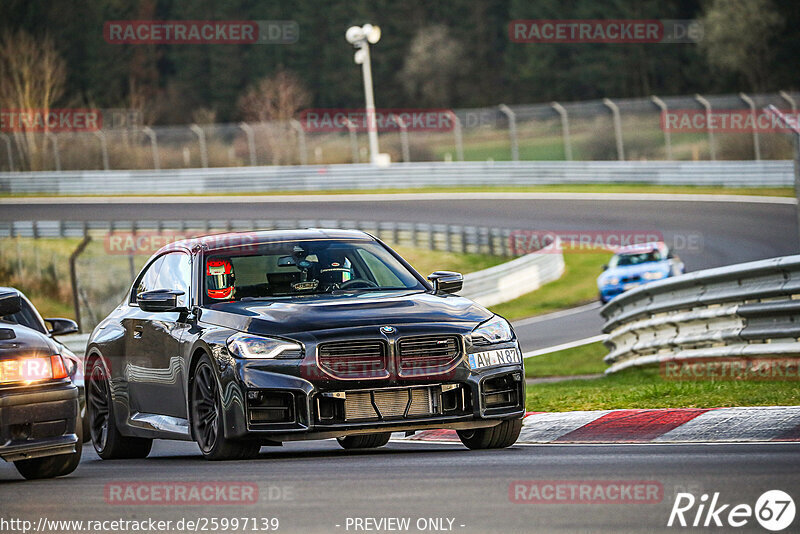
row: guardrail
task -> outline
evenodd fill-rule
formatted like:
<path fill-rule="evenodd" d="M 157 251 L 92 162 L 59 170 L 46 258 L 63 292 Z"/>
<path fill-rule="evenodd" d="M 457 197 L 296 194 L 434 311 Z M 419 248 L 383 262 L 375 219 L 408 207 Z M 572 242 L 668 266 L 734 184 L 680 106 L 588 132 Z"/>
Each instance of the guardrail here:
<path fill-rule="evenodd" d="M 180 194 L 291 191 L 349 190 L 457 186 L 528 186 L 552 184 L 603 183 L 639 183 L 665 185 L 696 185 L 734 187 L 791 187 L 794 182 L 792 160 L 771 161 L 558 161 L 401 163 L 382 168 L 367 164 L 314 165 L 179 169 L 170 169 L 158 171 L 85 171 L 0 173 L 0 193 L 13 194 L 92 195 L 103 194 Z"/>
<path fill-rule="evenodd" d="M 613 373 L 627 368 L 660 364 L 669 361 L 686 361 L 711 358 L 800 358 L 800 254 L 696 272 L 648 284 L 617 297 L 600 310 L 606 321 L 602 331 L 609 335 L 605 343 L 610 351 L 605 360 L 610 366 L 605 373 Z"/>

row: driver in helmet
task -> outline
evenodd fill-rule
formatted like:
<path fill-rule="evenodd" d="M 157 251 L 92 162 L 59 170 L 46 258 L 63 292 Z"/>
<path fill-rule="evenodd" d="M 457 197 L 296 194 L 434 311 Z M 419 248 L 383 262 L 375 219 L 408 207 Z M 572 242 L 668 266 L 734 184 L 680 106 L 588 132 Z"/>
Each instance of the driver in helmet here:
<path fill-rule="evenodd" d="M 342 254 L 330 253 L 326 262 L 320 267 L 318 275 L 321 285 L 330 289 L 338 288 L 342 284 L 352 279 L 353 275 L 350 261 Z"/>
<path fill-rule="evenodd" d="M 232 264 L 228 259 L 222 258 L 211 258 L 207 261 L 206 274 L 206 284 L 208 297 L 215 300 L 232 300 L 234 296 L 234 283 L 235 277 Z"/>

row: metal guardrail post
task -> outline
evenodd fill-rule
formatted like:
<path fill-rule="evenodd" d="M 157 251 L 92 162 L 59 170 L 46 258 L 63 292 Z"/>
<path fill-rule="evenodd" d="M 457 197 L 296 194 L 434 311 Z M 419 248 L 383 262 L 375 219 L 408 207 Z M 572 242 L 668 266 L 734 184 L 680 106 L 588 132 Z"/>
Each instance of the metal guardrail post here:
<path fill-rule="evenodd" d="M 110 168 L 108 150 L 106 137 L 104 132 L 99 130 L 94 132 L 100 143 L 101 150 L 102 162 L 104 170 L 109 170 Z"/>
<path fill-rule="evenodd" d="M 564 151 L 566 161 L 572 161 L 572 152 L 568 116 L 567 111 L 559 102 L 552 102 L 551 105 L 555 111 L 559 114 L 561 120 Z"/>
<path fill-rule="evenodd" d="M 7 149 L 8 160 L 9 164 L 9 171 L 12 172 L 14 171 L 13 158 L 12 144 L 9 136 L 4 133 L 0 133 L 0 135 L 5 141 Z"/>
<path fill-rule="evenodd" d="M 48 131 L 45 135 L 47 140 L 49 139 L 52 145 L 53 154 L 55 167 L 55 170 L 59 172 L 61 171 L 61 163 L 59 151 L 59 147 L 57 137 L 53 133 Z"/>
<path fill-rule="evenodd" d="M 305 132 L 300 122 L 293 118 L 290 122 L 291 126 L 294 128 L 298 135 L 298 148 L 300 157 L 300 161 L 301 165 L 307 165 L 307 154 L 306 145 Z"/>
<path fill-rule="evenodd" d="M 392 114 L 398 125 L 400 129 L 401 143 L 402 158 L 404 163 L 408 163 L 410 161 L 410 157 L 409 140 L 408 135 L 407 126 L 404 120 L 398 115 Z"/>
<path fill-rule="evenodd" d="M 240 129 L 242 129 L 246 136 L 248 145 L 250 166 L 257 166 L 256 156 L 254 134 L 253 128 L 248 124 L 242 121 L 239 125 Z"/>
<path fill-rule="evenodd" d="M 153 165 L 154 170 L 160 170 L 160 160 L 157 142 L 157 139 L 155 131 L 149 127 L 143 127 L 142 132 L 150 139 Z"/>
<path fill-rule="evenodd" d="M 665 102 L 657 96 L 651 95 L 651 100 L 661 111 L 661 116 L 660 122 L 664 136 L 666 154 L 668 160 L 673 160 L 673 157 L 671 143 L 671 134 L 665 124 L 666 116 L 668 112 L 668 108 Z"/>
<path fill-rule="evenodd" d="M 621 118 L 618 106 L 614 102 L 607 98 L 603 98 L 604 105 L 608 107 L 612 112 L 615 135 L 618 160 L 625 161 L 624 148 L 622 134 Z"/>
<path fill-rule="evenodd" d="M 782 98 L 788 102 L 791 108 L 792 113 L 795 114 L 797 109 L 795 100 L 785 91 L 780 91 L 779 94 Z"/>
<path fill-rule="evenodd" d="M 454 113 L 452 113 L 454 124 L 454 133 L 456 153 L 456 157 L 457 161 L 464 161 L 463 141 L 462 128 L 462 124 L 459 117 Z"/>
<path fill-rule="evenodd" d="M 756 109 L 754 101 L 748 96 L 744 93 L 742 91 L 739 95 L 742 100 L 750 107 L 751 112 L 751 116 L 753 123 L 753 129 L 752 133 L 754 153 L 756 162 L 761 160 L 760 147 L 758 129 L 756 126 Z"/>
<path fill-rule="evenodd" d="M 507 116 L 509 123 L 509 134 L 511 146 L 511 157 L 512 161 L 519 161 L 519 152 L 516 123 L 516 115 L 506 104 L 500 104 L 498 108 L 500 112 Z"/>
<path fill-rule="evenodd" d="M 208 168 L 208 155 L 205 134 L 202 128 L 196 124 L 190 125 L 190 130 L 197 135 L 199 144 L 200 155 L 201 159 L 201 166 L 204 168 Z"/>
<path fill-rule="evenodd" d="M 702 96 L 696 93 L 695 98 L 704 108 L 706 113 L 706 126 L 709 143 L 710 158 L 712 161 L 716 161 L 716 149 L 714 139 L 713 128 L 711 128 L 711 120 L 712 108 L 710 102 Z"/>

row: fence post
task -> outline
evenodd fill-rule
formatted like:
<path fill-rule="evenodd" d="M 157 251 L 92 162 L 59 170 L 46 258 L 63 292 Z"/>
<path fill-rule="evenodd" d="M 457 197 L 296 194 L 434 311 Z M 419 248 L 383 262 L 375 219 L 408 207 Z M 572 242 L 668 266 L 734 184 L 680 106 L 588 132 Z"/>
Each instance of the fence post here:
<path fill-rule="evenodd" d="M 157 142 L 157 138 L 155 132 L 151 128 L 146 126 L 141 131 L 150 139 L 153 164 L 154 170 L 160 170 L 160 161 Z"/>
<path fill-rule="evenodd" d="M 306 144 L 305 133 L 302 126 L 300 122 L 293 118 L 290 122 L 291 126 L 295 129 L 298 135 L 298 147 L 300 155 L 300 161 L 301 165 L 306 165 L 307 161 Z"/>
<path fill-rule="evenodd" d="M 190 130 L 197 135 L 199 143 L 200 154 L 201 158 L 201 165 L 204 169 L 208 167 L 208 155 L 205 134 L 202 128 L 196 124 L 190 125 Z"/>
<path fill-rule="evenodd" d="M 793 138 L 794 152 L 794 173 L 795 197 L 800 199 L 800 125 L 794 113 L 792 114 L 791 118 L 787 118 L 784 114 L 773 105 L 769 105 L 767 110 L 777 117 L 790 131 Z M 800 228 L 800 205 L 799 203 L 797 209 L 798 228 Z"/>
<path fill-rule="evenodd" d="M 404 163 L 408 163 L 410 161 L 410 157 L 409 140 L 408 135 L 407 126 L 404 120 L 399 116 L 393 113 L 392 116 L 398 124 L 400 130 L 401 142 L 402 158 Z"/>
<path fill-rule="evenodd" d="M 499 111 L 503 113 L 508 118 L 509 124 L 509 134 L 511 145 L 511 155 L 512 161 L 519 161 L 519 153 L 515 114 L 506 104 L 500 104 L 498 107 Z"/>
<path fill-rule="evenodd" d="M 358 146 L 357 131 L 355 124 L 349 119 L 345 119 L 345 124 L 348 131 L 349 138 L 351 147 L 351 163 L 359 163 L 359 156 L 358 152 L 359 148 Z"/>
<path fill-rule="evenodd" d="M 454 113 L 452 113 L 454 124 L 454 133 L 456 149 L 456 160 L 463 162 L 464 160 L 463 144 L 462 129 L 462 125 L 459 117 Z"/>
<path fill-rule="evenodd" d="M 71 279 L 73 298 L 73 304 L 76 322 L 78 326 L 78 333 L 82 332 L 81 325 L 79 292 L 76 268 L 76 261 L 78 257 L 85 249 L 91 240 L 91 236 L 85 233 L 83 239 L 75 250 L 71 254 L 69 258 L 70 279 Z"/>
<path fill-rule="evenodd" d="M 102 157 L 102 161 L 104 170 L 110 170 L 109 159 L 106 137 L 104 132 L 99 130 L 94 132 L 95 136 L 97 137 L 100 142 L 101 151 Z"/>
<path fill-rule="evenodd" d="M 13 160 L 13 156 L 12 145 L 10 139 L 8 135 L 4 133 L 0 133 L 0 137 L 1 135 L 5 141 L 6 145 L 9 164 L 9 172 L 14 172 Z"/>
<path fill-rule="evenodd" d="M 562 105 L 557 102 L 552 102 L 551 105 L 560 116 L 562 127 L 562 133 L 565 157 L 565 161 L 572 161 L 572 152 L 570 135 L 568 117 L 567 111 Z"/>
<path fill-rule="evenodd" d="M 695 98 L 705 109 L 706 115 L 706 127 L 708 136 L 709 144 L 710 158 L 712 161 L 716 161 L 716 152 L 714 140 L 713 130 L 711 127 L 711 118 L 712 108 L 710 102 L 702 96 L 696 93 Z"/>
<path fill-rule="evenodd" d="M 660 122 L 664 136 L 665 142 L 665 147 L 668 161 L 673 159 L 671 144 L 671 134 L 669 130 L 666 126 L 666 115 L 668 112 L 668 108 L 665 102 L 657 96 L 654 95 L 650 97 L 652 102 L 660 109 L 661 113 Z"/>
<path fill-rule="evenodd" d="M 61 163 L 60 159 L 59 148 L 57 138 L 53 133 L 48 131 L 46 134 L 46 138 L 50 140 L 52 145 L 54 161 L 56 171 L 61 172 Z"/>
<path fill-rule="evenodd" d="M 250 166 L 257 166 L 255 147 L 254 133 L 252 127 L 248 124 L 244 122 L 240 122 L 239 126 L 244 132 L 247 138 L 249 154 Z"/>
<path fill-rule="evenodd" d="M 615 133 L 617 154 L 618 154 L 618 160 L 623 161 L 625 160 L 624 149 L 622 134 L 621 119 L 618 106 L 614 102 L 607 98 L 603 98 L 603 103 L 610 109 L 612 113 Z"/>
<path fill-rule="evenodd" d="M 796 104 L 794 99 L 785 91 L 781 91 L 780 90 L 779 95 L 790 104 L 791 108 L 793 114 L 796 113 Z"/>
<path fill-rule="evenodd" d="M 742 91 L 739 95 L 742 100 L 750 107 L 751 112 L 751 116 L 753 124 L 753 128 L 752 132 L 754 153 L 756 162 L 761 160 L 760 147 L 758 129 L 756 126 L 756 110 L 754 101 L 748 96 L 744 93 Z"/>

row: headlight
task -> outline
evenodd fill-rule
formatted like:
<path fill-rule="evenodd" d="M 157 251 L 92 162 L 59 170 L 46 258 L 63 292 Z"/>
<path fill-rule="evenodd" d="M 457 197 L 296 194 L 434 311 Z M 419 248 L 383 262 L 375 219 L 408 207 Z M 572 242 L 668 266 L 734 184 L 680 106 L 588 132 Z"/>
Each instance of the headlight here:
<path fill-rule="evenodd" d="M 606 283 L 606 284 L 611 285 L 616 285 L 620 282 L 620 278 L 615 276 L 614 276 L 607 278 Z"/>
<path fill-rule="evenodd" d="M 251 335 L 240 333 L 232 336 L 228 339 L 227 344 L 229 351 L 234 355 L 243 358 L 257 358 L 262 359 L 284 357 L 301 357 L 302 348 L 299 344 L 272 338 Z M 291 351 L 296 354 L 283 354 Z"/>
<path fill-rule="evenodd" d="M 478 344 L 486 344 L 506 342 L 511 341 L 513 334 L 509 323 L 504 319 L 500 317 L 495 317 L 475 328 L 472 332 L 473 343 Z"/>
<path fill-rule="evenodd" d="M 653 271 L 651 272 L 645 272 L 642 276 L 643 279 L 648 280 L 657 280 L 665 277 L 667 273 L 660 271 Z"/>

